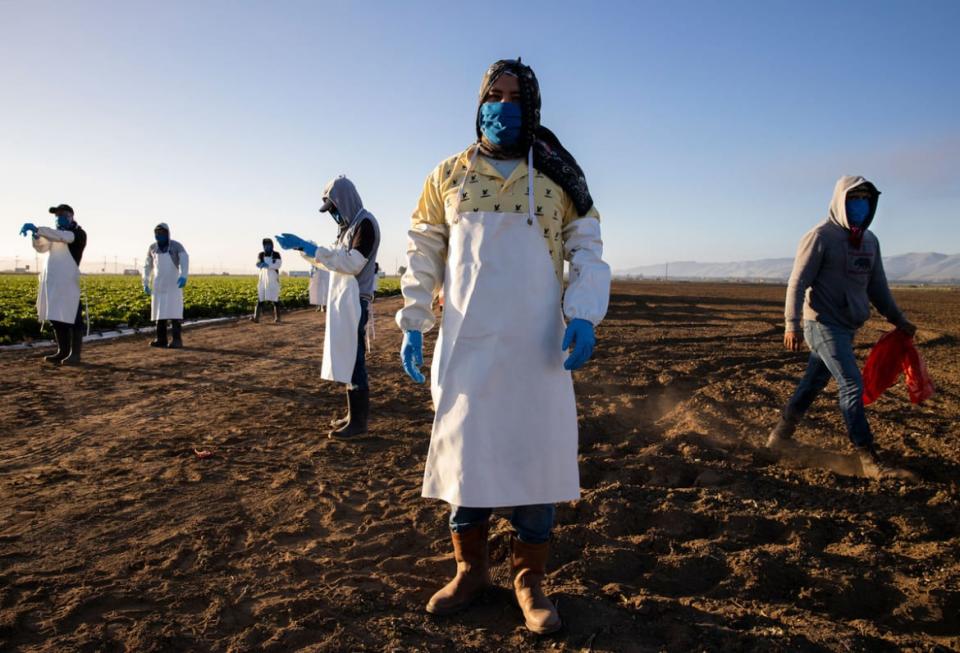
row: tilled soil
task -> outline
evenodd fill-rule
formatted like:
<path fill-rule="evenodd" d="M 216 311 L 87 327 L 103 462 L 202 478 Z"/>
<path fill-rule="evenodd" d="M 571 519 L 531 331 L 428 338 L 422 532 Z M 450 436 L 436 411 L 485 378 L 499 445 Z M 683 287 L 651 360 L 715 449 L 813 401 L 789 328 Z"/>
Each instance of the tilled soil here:
<path fill-rule="evenodd" d="M 560 507 L 547 586 L 566 624 L 560 633 L 542 639 L 526 633 L 508 587 L 509 525 L 495 519 L 491 549 L 498 587 L 466 613 L 442 619 L 427 616 L 422 605 L 453 572 L 444 505 L 418 496 L 432 418 L 429 389 L 409 383 L 399 367 L 399 332 L 392 321 L 398 298 L 375 304 L 377 338 L 370 360 L 374 418 L 370 435 L 349 441 L 327 439 L 328 421 L 344 409 L 342 388 L 318 379 L 324 316 L 307 310 L 289 314 L 281 325 L 241 322 L 186 330 L 184 350 L 154 350 L 143 335 L 86 347 L 83 367 L 55 370 L 41 363 L 42 352 L 0 354 L 0 419 L 0 649 L 7 651 L 490 651 L 503 650 L 640 651 L 760 650 L 841 651 L 960 651 L 960 346 L 960 291 L 900 288 L 894 294 L 921 330 L 917 339 L 939 393 L 922 406 L 911 405 L 901 384 L 867 409 L 878 443 L 891 460 L 919 475 L 918 482 L 863 480 L 845 437 L 832 383 L 801 426 L 798 449 L 781 458 L 762 448 L 767 434 L 804 368 L 805 356 L 782 350 L 782 286 L 632 283 L 615 285 L 607 319 L 599 330 L 595 361 L 575 375 L 580 413 L 582 500 Z M 862 329 L 857 350 L 862 360 L 887 325 L 877 318 Z"/>

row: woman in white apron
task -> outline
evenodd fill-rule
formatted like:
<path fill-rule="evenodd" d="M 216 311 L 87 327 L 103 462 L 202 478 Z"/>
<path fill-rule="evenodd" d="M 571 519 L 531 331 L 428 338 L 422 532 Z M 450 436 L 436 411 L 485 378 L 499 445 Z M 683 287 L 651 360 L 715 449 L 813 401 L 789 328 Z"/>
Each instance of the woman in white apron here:
<path fill-rule="evenodd" d="M 257 262 L 257 267 L 259 271 L 258 284 L 258 299 L 252 320 L 259 323 L 263 305 L 267 302 L 273 303 L 274 323 L 280 323 L 280 282 L 279 273 L 282 263 L 280 252 L 275 251 L 272 239 L 265 237 L 262 241 L 263 249 L 258 255 Z"/>
<path fill-rule="evenodd" d="M 368 429 L 370 398 L 369 382 L 366 365 L 366 342 L 364 337 L 369 317 L 369 307 L 374 297 L 380 232 L 376 218 L 364 206 L 355 185 L 347 178 L 341 175 L 328 183 L 324 190 L 321 212 L 328 212 L 338 225 L 338 237 L 333 247 L 323 247 L 287 232 L 276 237 L 282 248 L 300 250 L 305 259 L 314 266 L 330 273 L 321 378 L 346 384 L 347 416 L 330 421 L 333 428 L 328 437 L 345 438 L 365 434 Z"/>
<path fill-rule="evenodd" d="M 329 272 L 321 268 L 311 265 L 309 285 L 308 291 L 309 295 L 309 304 L 317 307 L 317 312 L 323 311 L 327 303 L 327 299 L 329 287 Z"/>
<path fill-rule="evenodd" d="M 80 302 L 79 266 L 87 239 L 85 231 L 75 222 L 73 209 L 67 204 L 49 208 L 49 212 L 56 216 L 56 228 L 38 227 L 31 223 L 23 224 L 21 235 L 32 234 L 32 244 L 35 250 L 46 255 L 39 278 L 37 303 L 38 321 L 51 321 L 58 349 L 56 353 L 43 358 L 50 364 L 70 365 L 80 363 L 83 337 L 82 313 Z"/>
<path fill-rule="evenodd" d="M 401 282 L 405 303 L 396 320 L 405 333 L 402 356 L 406 372 L 421 383 L 422 333 L 433 326 L 432 299 L 441 285 L 444 299 L 443 319 L 431 367 L 431 388 L 436 414 L 424 476 L 423 495 L 451 503 L 450 531 L 458 570 L 455 578 L 429 600 L 427 611 L 445 615 L 466 607 L 489 585 L 487 539 L 489 518 L 494 508 L 512 508 L 513 541 L 511 559 L 514 589 L 527 628 L 539 635 L 556 631 L 562 622 L 542 588 L 556 503 L 579 498 L 577 413 L 571 373 L 591 358 L 595 326 L 606 314 L 611 272 L 602 259 L 599 218 L 578 165 L 552 133 L 539 125 L 540 93 L 533 71 L 518 61 L 498 61 L 488 70 L 481 89 L 476 144 L 440 164 L 427 179 L 409 234 L 408 265 Z M 561 287 L 564 259 L 570 263 L 570 282 L 564 294 Z"/>
<path fill-rule="evenodd" d="M 152 347 L 168 348 L 182 348 L 181 328 L 183 317 L 183 289 L 187 282 L 189 267 L 189 257 L 181 243 L 170 239 L 169 225 L 161 222 L 154 230 L 155 242 L 150 245 L 145 260 L 143 275 L 143 288 L 145 293 L 151 296 L 151 320 L 156 323 L 156 338 L 150 343 Z M 168 345 L 167 339 L 167 320 L 171 321 L 172 339 Z"/>

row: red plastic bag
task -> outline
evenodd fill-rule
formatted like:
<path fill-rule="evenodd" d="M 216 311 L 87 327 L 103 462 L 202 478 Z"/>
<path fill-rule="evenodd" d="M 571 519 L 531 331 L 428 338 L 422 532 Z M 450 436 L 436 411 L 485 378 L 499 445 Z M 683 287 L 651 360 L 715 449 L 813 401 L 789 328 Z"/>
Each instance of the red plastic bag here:
<path fill-rule="evenodd" d="M 897 382 L 901 373 L 905 374 L 905 378 L 911 402 L 916 404 L 920 403 L 934 394 L 934 388 L 929 374 L 910 336 L 903 331 L 896 329 L 883 335 L 871 350 L 863 371 L 864 390 L 863 395 L 864 406 L 872 403 L 886 390 Z"/>

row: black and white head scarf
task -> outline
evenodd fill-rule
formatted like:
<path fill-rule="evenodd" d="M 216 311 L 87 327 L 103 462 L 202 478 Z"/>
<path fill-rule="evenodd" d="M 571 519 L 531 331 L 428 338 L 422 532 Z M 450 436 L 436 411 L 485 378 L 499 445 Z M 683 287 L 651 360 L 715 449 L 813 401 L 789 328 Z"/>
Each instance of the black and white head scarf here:
<path fill-rule="evenodd" d="M 530 67 L 517 60 L 500 60 L 491 65 L 485 74 L 481 85 L 476 120 L 476 132 L 481 154 L 498 159 L 523 158 L 532 145 L 533 151 L 534 167 L 560 186 L 570 195 L 579 214 L 584 215 L 592 208 L 593 203 L 584 174 L 574 157 L 563 146 L 553 132 L 540 124 L 541 108 L 541 98 L 538 80 Z M 480 108 L 493 84 L 505 73 L 518 78 L 521 98 L 522 122 L 520 140 L 512 147 L 497 146 L 482 138 Z"/>

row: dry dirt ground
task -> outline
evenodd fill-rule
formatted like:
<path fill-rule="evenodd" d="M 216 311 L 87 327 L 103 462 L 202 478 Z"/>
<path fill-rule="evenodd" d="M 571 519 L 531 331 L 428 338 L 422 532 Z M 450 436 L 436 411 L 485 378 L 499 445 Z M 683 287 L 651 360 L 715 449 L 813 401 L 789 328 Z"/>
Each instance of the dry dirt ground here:
<path fill-rule="evenodd" d="M 323 318 L 314 312 L 293 313 L 280 325 L 239 322 L 185 331 L 186 350 L 156 351 L 140 336 L 87 347 L 83 368 L 46 370 L 38 352 L 0 354 L 2 453 L 0 460 L 0 649 L 7 651 L 483 651 L 510 650 L 626 651 L 943 651 L 960 649 L 960 403 L 960 291 L 903 288 L 895 295 L 921 328 L 918 341 L 940 392 L 924 406 L 911 406 L 901 385 L 868 409 L 879 443 L 892 459 L 923 477 L 918 483 L 865 481 L 849 453 L 831 384 L 799 432 L 800 453 L 779 461 L 761 446 L 804 366 L 804 356 L 780 349 L 783 288 L 769 285 L 616 284 L 593 363 L 576 376 L 580 412 L 582 500 L 559 508 L 548 588 L 566 623 L 559 635 L 539 639 L 525 633 L 507 588 L 508 525 L 496 519 L 492 552 L 499 586 L 471 610 L 453 618 L 429 618 L 421 606 L 453 570 L 442 504 L 418 497 L 432 416 L 428 388 L 408 383 L 398 364 L 399 334 L 391 319 L 398 299 L 376 304 L 377 341 L 370 361 L 375 419 L 369 436 L 352 441 L 328 440 L 325 424 L 344 405 L 340 389 L 318 379 Z M 861 332 L 857 353 L 862 359 L 886 325 L 875 319 Z M 198 459 L 195 448 L 213 451 L 212 458 Z"/>

